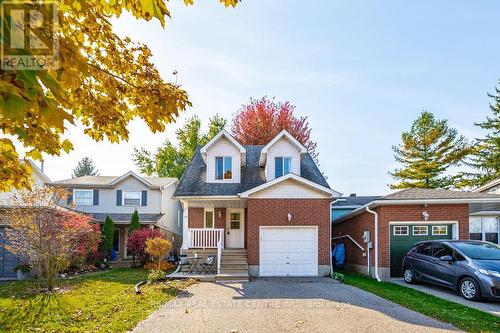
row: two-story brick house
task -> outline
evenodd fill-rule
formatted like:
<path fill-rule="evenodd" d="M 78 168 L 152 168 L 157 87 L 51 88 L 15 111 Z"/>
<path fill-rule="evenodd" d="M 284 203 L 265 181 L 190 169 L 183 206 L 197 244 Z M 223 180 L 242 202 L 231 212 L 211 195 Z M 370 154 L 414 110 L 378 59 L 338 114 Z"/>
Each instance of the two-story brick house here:
<path fill-rule="evenodd" d="M 322 276 L 330 272 L 330 201 L 341 194 L 331 189 L 304 146 L 285 130 L 264 146 L 241 145 L 224 129 L 204 146 L 196 151 L 174 194 L 175 198 L 180 199 L 183 206 L 183 253 L 204 251 L 218 253 L 218 276 L 233 279 L 236 275 L 243 279 L 248 278 L 248 274 L 255 276 Z"/>
<path fill-rule="evenodd" d="M 115 233 L 115 243 L 114 248 L 117 254 L 117 259 L 121 260 L 130 258 L 126 250 L 126 244 L 128 236 L 128 230 L 134 211 L 138 211 L 141 225 L 145 225 L 161 229 L 172 243 L 179 248 L 182 238 L 181 207 L 178 200 L 171 199 L 179 181 L 175 178 L 149 177 L 142 177 L 130 171 L 121 176 L 86 176 L 51 182 L 50 185 L 67 189 L 69 193 L 68 198 L 62 205 L 69 206 L 78 211 L 91 214 L 95 221 L 103 223 L 108 215 L 117 227 Z"/>

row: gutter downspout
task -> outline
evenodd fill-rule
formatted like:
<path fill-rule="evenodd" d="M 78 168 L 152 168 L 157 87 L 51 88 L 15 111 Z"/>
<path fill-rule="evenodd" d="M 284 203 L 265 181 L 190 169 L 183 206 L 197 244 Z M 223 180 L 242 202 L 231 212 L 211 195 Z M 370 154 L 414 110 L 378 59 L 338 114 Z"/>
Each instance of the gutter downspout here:
<path fill-rule="evenodd" d="M 382 281 L 379 275 L 378 266 L 378 214 L 377 212 L 370 209 L 368 204 L 366 207 L 366 211 L 374 215 L 374 224 L 375 236 L 374 234 L 375 240 L 375 251 L 374 255 L 375 257 L 374 264 L 374 268 L 375 272 L 374 273 L 376 278 L 378 282 Z"/>
<path fill-rule="evenodd" d="M 329 230 L 330 235 L 329 240 L 329 257 L 330 273 L 330 277 L 333 273 L 333 269 L 332 254 L 332 241 L 333 227 L 334 223 L 333 222 L 332 215 L 333 205 L 340 200 L 340 195 L 338 198 L 330 203 L 329 218 L 330 227 Z"/>

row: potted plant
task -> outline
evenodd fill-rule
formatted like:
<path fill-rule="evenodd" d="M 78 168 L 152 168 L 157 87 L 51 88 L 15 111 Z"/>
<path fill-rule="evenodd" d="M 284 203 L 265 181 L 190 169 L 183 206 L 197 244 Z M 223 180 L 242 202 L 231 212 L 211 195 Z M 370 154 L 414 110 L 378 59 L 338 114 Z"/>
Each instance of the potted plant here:
<path fill-rule="evenodd" d="M 26 263 L 21 263 L 23 264 L 18 264 L 14 269 L 17 273 L 17 279 L 20 280 L 25 280 L 29 278 L 30 278 L 31 267 L 30 265 Z"/>

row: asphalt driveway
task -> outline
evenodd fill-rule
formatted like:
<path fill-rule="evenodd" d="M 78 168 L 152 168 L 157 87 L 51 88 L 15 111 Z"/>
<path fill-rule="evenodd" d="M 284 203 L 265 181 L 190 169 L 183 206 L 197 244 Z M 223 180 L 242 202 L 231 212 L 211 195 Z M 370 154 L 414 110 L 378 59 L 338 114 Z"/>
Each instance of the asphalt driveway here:
<path fill-rule="evenodd" d="M 406 332 L 446 332 L 457 331 L 454 327 L 427 317 L 359 289 L 339 283 L 327 278 L 316 278 L 312 279 L 258 279 L 249 283 L 219 284 L 206 282 L 193 285 L 176 299 L 164 305 L 147 319 L 136 327 L 133 332 L 239 332 Z"/>
<path fill-rule="evenodd" d="M 496 301 L 488 300 L 484 300 L 480 302 L 475 302 L 467 301 L 452 290 L 423 283 L 413 284 L 411 285 L 404 282 L 403 278 L 396 278 L 391 280 L 391 282 L 407 287 L 415 289 L 432 295 L 437 297 L 457 303 L 489 313 L 496 316 L 500 316 L 500 302 Z"/>

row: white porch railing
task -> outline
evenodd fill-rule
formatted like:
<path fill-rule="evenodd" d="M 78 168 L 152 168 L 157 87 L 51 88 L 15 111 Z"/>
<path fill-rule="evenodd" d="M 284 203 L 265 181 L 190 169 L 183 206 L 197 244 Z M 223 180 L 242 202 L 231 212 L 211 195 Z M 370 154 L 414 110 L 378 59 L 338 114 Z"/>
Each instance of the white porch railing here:
<path fill-rule="evenodd" d="M 188 244 L 189 248 L 200 248 L 204 249 L 211 248 L 218 248 L 218 242 L 220 241 L 223 248 L 224 242 L 224 229 L 200 228 L 188 228 Z"/>

